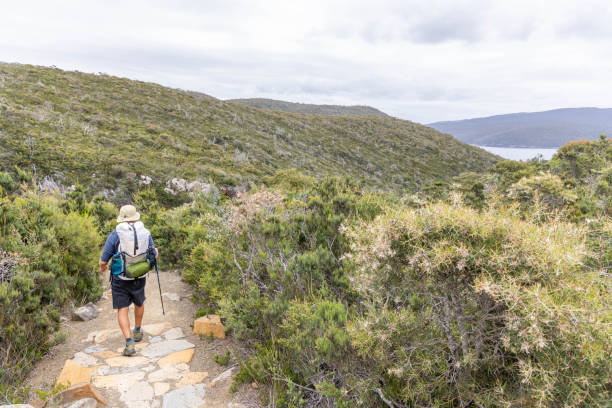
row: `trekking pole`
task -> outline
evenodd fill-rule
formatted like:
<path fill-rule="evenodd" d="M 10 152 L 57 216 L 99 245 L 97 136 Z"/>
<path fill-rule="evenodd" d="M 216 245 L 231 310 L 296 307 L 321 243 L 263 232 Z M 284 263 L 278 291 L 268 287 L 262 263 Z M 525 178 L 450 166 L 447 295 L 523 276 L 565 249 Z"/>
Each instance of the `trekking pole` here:
<path fill-rule="evenodd" d="M 160 298 L 162 307 L 163 314 L 165 317 L 165 311 L 163 302 L 163 298 L 162 294 L 158 268 L 157 261 L 155 261 L 155 268 L 157 276 L 158 285 L 160 294 Z"/>

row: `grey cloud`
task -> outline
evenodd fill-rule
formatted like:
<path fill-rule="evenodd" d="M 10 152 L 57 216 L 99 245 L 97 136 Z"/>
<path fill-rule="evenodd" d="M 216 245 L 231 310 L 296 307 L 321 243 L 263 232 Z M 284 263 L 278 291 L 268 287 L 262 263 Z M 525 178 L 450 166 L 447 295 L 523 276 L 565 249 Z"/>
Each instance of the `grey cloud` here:
<path fill-rule="evenodd" d="M 579 10 L 573 15 L 568 17 L 557 26 L 557 34 L 563 37 L 593 38 L 612 37 L 612 9 L 608 6 L 600 8 L 584 8 Z"/>
<path fill-rule="evenodd" d="M 482 20 L 477 12 L 472 12 L 453 10 L 449 10 L 434 16 L 421 20 L 410 25 L 403 31 L 403 37 L 421 43 L 438 43 L 455 40 L 470 42 L 477 41 L 483 37 L 484 31 Z"/>
<path fill-rule="evenodd" d="M 366 15 L 358 21 L 351 20 L 339 23 L 339 27 L 335 27 L 325 34 L 341 38 L 345 38 L 349 32 L 373 44 L 384 42 L 397 41 L 405 41 L 418 44 L 437 44 L 453 41 L 459 41 L 467 43 L 475 43 L 489 39 L 525 40 L 529 38 L 538 27 L 535 16 L 527 14 L 516 17 L 505 15 L 504 10 L 495 8 L 490 2 L 475 0 L 461 0 L 443 4 L 439 1 L 434 0 L 431 5 L 424 6 L 406 2 L 398 2 L 392 8 L 372 16 Z"/>

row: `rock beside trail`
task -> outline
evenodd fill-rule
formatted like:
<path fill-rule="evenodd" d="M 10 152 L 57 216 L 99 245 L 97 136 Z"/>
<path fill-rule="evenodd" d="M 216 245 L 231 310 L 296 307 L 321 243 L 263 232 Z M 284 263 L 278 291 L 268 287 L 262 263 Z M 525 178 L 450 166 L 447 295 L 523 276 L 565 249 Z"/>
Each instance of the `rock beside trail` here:
<path fill-rule="evenodd" d="M 73 311 L 72 316 L 73 320 L 87 321 L 96 318 L 98 315 L 99 311 L 98 307 L 91 302 Z"/>
<path fill-rule="evenodd" d="M 207 315 L 199 318 L 194 321 L 193 334 L 199 334 L 203 336 L 207 336 L 212 335 L 216 338 L 225 338 L 225 334 L 224 327 L 218 315 Z"/>
<path fill-rule="evenodd" d="M 223 372 L 212 380 L 210 383 L 210 386 L 213 387 L 217 385 L 218 383 L 223 381 L 227 379 L 231 379 L 232 377 L 233 372 L 234 368 L 233 367 Z"/>

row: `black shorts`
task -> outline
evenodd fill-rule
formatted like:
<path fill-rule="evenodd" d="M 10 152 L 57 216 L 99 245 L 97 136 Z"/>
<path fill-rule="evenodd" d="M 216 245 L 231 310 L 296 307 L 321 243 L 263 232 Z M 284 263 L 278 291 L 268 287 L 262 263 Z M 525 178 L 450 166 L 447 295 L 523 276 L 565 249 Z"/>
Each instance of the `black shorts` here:
<path fill-rule="evenodd" d="M 146 298 L 145 291 L 146 278 L 130 280 L 123 280 L 117 277 L 113 277 L 111 286 L 112 292 L 113 309 L 119 309 L 128 307 L 133 303 L 137 306 L 142 306 Z"/>

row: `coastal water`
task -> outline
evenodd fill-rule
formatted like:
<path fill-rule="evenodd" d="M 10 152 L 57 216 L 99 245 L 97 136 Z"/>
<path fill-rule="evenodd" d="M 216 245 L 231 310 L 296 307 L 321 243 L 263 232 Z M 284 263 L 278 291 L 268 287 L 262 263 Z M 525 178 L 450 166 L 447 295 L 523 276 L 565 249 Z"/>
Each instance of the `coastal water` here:
<path fill-rule="evenodd" d="M 550 160 L 554 154 L 558 150 L 554 148 L 511 148 L 499 147 L 477 146 L 492 153 L 507 159 L 518 160 L 526 160 L 538 157 L 540 154 L 544 160 Z"/>

